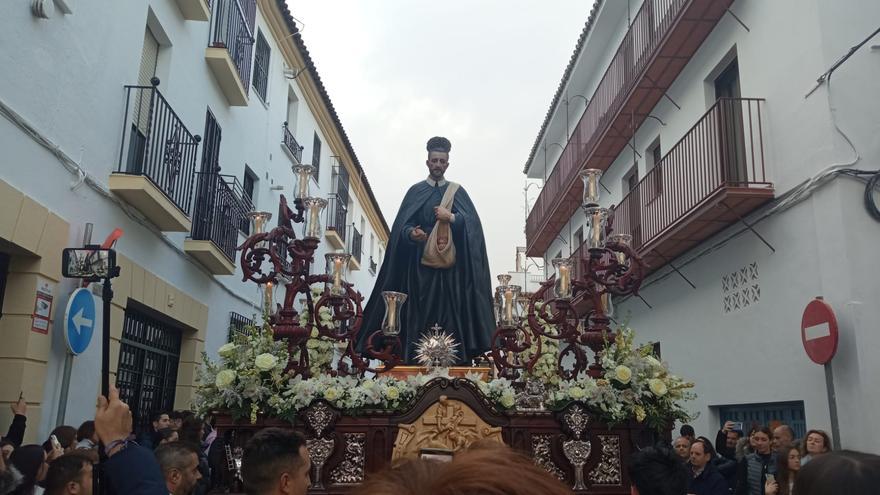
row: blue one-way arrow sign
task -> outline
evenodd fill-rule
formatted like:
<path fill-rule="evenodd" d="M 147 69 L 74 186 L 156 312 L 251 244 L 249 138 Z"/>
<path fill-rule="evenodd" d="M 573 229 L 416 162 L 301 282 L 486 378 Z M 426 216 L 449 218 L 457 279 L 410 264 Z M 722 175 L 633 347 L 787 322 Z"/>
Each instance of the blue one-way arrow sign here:
<path fill-rule="evenodd" d="M 78 355 L 87 349 L 94 331 L 96 311 L 96 307 L 93 295 L 87 288 L 78 288 L 71 294 L 65 312 L 65 330 L 64 334 L 69 348 L 73 354 Z"/>

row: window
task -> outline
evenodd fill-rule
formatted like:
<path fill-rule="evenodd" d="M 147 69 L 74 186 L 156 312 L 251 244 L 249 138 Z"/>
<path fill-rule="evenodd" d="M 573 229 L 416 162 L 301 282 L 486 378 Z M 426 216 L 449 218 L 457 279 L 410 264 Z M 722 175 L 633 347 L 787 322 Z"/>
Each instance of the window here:
<path fill-rule="evenodd" d="M 313 142 L 313 149 L 312 160 L 311 165 L 315 168 L 314 175 L 316 182 L 319 177 L 320 168 L 321 148 L 321 141 L 316 132 L 315 131 Z"/>
<path fill-rule="evenodd" d="M 721 426 L 726 421 L 742 422 L 747 430 L 752 424 L 767 425 L 772 429 L 782 424 L 786 424 L 792 427 L 796 438 L 802 438 L 806 433 L 806 426 L 804 404 L 801 400 L 791 402 L 781 402 L 750 404 L 741 404 L 717 406 Z"/>
<path fill-rule="evenodd" d="M 288 95 L 287 118 L 287 127 L 291 134 L 295 135 L 296 131 L 298 114 L 298 107 L 299 101 L 292 88 L 289 88 Z"/>
<path fill-rule="evenodd" d="M 239 334 L 247 336 L 250 327 L 254 326 L 254 322 L 253 320 L 235 312 L 230 312 L 230 318 L 228 336 L 227 342 L 232 342 L 234 335 Z"/>
<path fill-rule="evenodd" d="M 253 211 L 254 209 L 253 205 L 256 203 L 255 192 L 258 179 L 255 173 L 246 165 L 242 183 L 242 199 L 244 204 L 244 208 L 248 211 Z M 242 219 L 240 230 L 245 234 L 250 235 L 250 220 L 246 217 Z"/>
<path fill-rule="evenodd" d="M 258 31 L 256 42 L 256 49 L 254 58 L 253 79 L 252 84 L 256 92 L 265 103 L 267 94 L 268 74 L 270 54 L 270 48 L 261 31 Z"/>
<path fill-rule="evenodd" d="M 136 432 L 149 427 L 151 417 L 155 412 L 171 410 L 174 406 L 175 390 L 177 378 L 182 335 L 180 330 L 157 318 L 132 307 L 130 302 L 125 311 L 123 328 L 120 344 L 117 379 L 116 384 L 120 392 L 120 398 L 130 407 Z"/>
<path fill-rule="evenodd" d="M 646 177 L 647 184 L 646 185 L 647 192 L 651 197 L 647 199 L 649 202 L 661 194 L 663 189 L 663 174 L 662 167 L 659 166 L 662 159 L 660 141 L 659 137 L 651 144 L 647 150 L 646 157 L 647 172 Z"/>

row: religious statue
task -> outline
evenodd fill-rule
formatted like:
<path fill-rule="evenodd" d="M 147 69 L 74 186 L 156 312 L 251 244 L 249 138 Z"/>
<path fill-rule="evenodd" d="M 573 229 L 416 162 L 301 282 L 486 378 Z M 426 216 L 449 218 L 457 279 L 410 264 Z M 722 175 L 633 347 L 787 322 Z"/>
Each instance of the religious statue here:
<path fill-rule="evenodd" d="M 427 144 L 428 157 L 426 164 L 429 174 L 428 178 L 412 186 L 405 195 L 392 227 L 383 263 L 365 311 L 359 346 L 365 347 L 365 337 L 380 327 L 384 313 L 382 291 L 396 291 L 408 294 L 407 302 L 401 309 L 401 336 L 403 343 L 402 356 L 405 362 L 412 363 L 415 357 L 415 345 L 422 333 L 436 323 L 451 333 L 461 345 L 461 359 L 466 364 L 490 348 L 490 341 L 495 328 L 489 266 L 481 222 L 471 199 L 460 185 L 446 180 L 444 175 L 449 165 L 450 141 L 442 137 L 432 137 Z"/>

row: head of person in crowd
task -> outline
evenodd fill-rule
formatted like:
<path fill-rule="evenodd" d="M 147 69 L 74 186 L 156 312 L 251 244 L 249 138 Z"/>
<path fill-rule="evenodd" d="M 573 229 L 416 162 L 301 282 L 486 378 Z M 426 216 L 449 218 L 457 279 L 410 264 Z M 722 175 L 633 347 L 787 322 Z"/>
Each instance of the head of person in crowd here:
<path fill-rule="evenodd" d="M 801 466 L 800 461 L 801 457 L 798 445 L 792 444 L 781 448 L 778 452 L 775 479 L 776 485 L 776 493 L 783 495 L 792 495 L 795 480 Z"/>
<path fill-rule="evenodd" d="M 175 442 L 179 440 L 179 435 L 178 431 L 170 427 L 159 430 L 158 434 L 160 439 L 159 443 L 160 445 L 172 442 Z"/>
<path fill-rule="evenodd" d="M 808 431 L 804 439 L 803 446 L 803 454 L 813 457 L 832 451 L 832 449 L 830 436 L 824 430 L 814 430 L 816 429 Z"/>
<path fill-rule="evenodd" d="M 246 493 L 250 495 L 305 495 L 311 484 L 310 478 L 311 464 L 304 437 L 299 433 L 278 428 L 266 428 L 254 435 L 246 444 L 243 453 L 241 471 Z"/>
<path fill-rule="evenodd" d="M 83 422 L 77 430 L 76 440 L 77 439 L 76 449 L 88 449 L 97 447 L 98 443 L 98 439 L 93 419 Z"/>
<path fill-rule="evenodd" d="M 731 429 L 726 432 L 726 436 L 725 445 L 728 449 L 735 449 L 739 440 L 743 437 L 743 431 Z"/>
<path fill-rule="evenodd" d="M 152 416 L 151 421 L 152 427 L 154 432 L 157 432 L 162 429 L 167 428 L 171 426 L 171 422 L 168 412 L 157 412 Z"/>
<path fill-rule="evenodd" d="M 2 440 L 0 443 L 0 455 L 2 455 L 3 460 L 8 462 L 8 460 L 11 454 L 15 449 L 15 444 L 7 440 Z"/>
<path fill-rule="evenodd" d="M 788 425 L 783 424 L 773 429 L 772 435 L 771 446 L 773 452 L 779 453 L 790 445 L 794 443 L 794 430 Z"/>
<path fill-rule="evenodd" d="M 632 454 L 629 461 L 628 470 L 632 484 L 631 493 L 635 495 L 685 495 L 690 477 L 684 464 L 680 461 L 680 457 L 667 447 L 659 444 L 657 446 L 644 448 Z"/>
<path fill-rule="evenodd" d="M 199 460 L 197 448 L 189 443 L 179 442 L 172 442 L 158 446 L 155 451 L 155 455 L 165 479 L 167 489 L 171 495 L 188 495 L 193 489 L 201 478 L 201 474 L 199 470 Z"/>
<path fill-rule="evenodd" d="M 673 444 L 673 448 L 678 457 L 686 462 L 689 460 L 690 453 L 691 441 L 687 437 L 681 436 L 674 440 Z"/>
<path fill-rule="evenodd" d="M 710 441 L 703 437 L 699 437 L 691 444 L 689 461 L 694 471 L 697 472 L 702 471 L 706 465 L 710 463 L 715 454 L 714 448 L 712 446 Z"/>
<path fill-rule="evenodd" d="M 60 444 L 64 453 L 68 453 L 76 448 L 77 438 L 77 429 L 71 426 L 63 425 L 55 428 L 50 434 L 49 438 L 44 442 L 43 446 L 47 453 L 52 452 L 53 448 L 51 440 L 51 436 L 54 435 Z"/>
<path fill-rule="evenodd" d="M 200 446 L 204 435 L 204 424 L 202 420 L 194 415 L 191 415 L 184 418 L 180 427 L 177 431 L 179 437 L 179 441 L 189 443 L 196 446 Z"/>
<path fill-rule="evenodd" d="M 841 450 L 822 455 L 812 460 L 801 468 L 797 476 L 797 485 L 796 489 L 798 495 L 825 495 L 829 494 L 862 495 L 876 494 L 880 485 L 880 456 L 873 454 L 864 453 L 846 450 Z"/>
<path fill-rule="evenodd" d="M 771 440 L 772 434 L 769 428 L 764 426 L 754 429 L 750 437 L 750 443 L 754 452 L 760 454 L 765 455 L 771 453 Z"/>
<path fill-rule="evenodd" d="M 36 485 L 44 480 L 48 470 L 47 455 L 42 445 L 33 445 L 25 445 L 14 450 L 10 456 L 9 465 L 15 467 L 22 476 L 22 481 L 16 490 L 12 493 L 16 495 L 30 495 L 34 492 Z"/>
<path fill-rule="evenodd" d="M 479 495 L 485 494 L 530 495 L 534 494 L 551 495 L 571 494 L 570 488 L 536 465 L 533 460 L 499 443 L 483 441 L 472 446 L 466 451 L 456 452 L 450 462 L 415 459 L 409 460 L 369 477 L 367 481 L 356 493 L 363 495 Z"/>
<path fill-rule="evenodd" d="M 44 483 L 46 495 L 92 495 L 93 467 L 92 462 L 87 456 L 74 452 L 59 457 L 50 463 Z"/>
<path fill-rule="evenodd" d="M 680 427 L 680 436 L 686 437 L 692 444 L 696 437 L 694 427 L 688 424 L 685 424 Z"/>

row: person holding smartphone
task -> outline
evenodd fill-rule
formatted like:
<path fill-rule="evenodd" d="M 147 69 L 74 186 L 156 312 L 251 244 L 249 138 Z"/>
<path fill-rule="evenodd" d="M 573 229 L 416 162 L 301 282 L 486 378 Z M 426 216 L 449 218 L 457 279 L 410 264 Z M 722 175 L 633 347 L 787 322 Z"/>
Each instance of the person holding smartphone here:
<path fill-rule="evenodd" d="M 765 485 L 768 473 L 774 475 L 776 471 L 771 450 L 771 432 L 769 428 L 761 426 L 752 433 L 750 439 L 755 451 L 747 455 L 739 462 L 737 473 L 736 495 L 765 495 Z"/>

